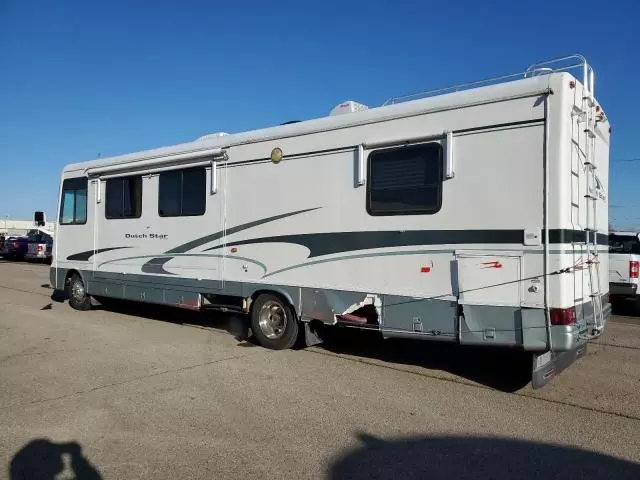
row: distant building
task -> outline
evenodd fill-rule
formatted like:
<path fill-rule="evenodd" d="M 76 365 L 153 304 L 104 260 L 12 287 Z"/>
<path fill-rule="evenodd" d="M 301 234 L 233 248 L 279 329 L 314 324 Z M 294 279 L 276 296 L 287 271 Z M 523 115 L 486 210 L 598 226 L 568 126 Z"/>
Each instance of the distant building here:
<path fill-rule="evenodd" d="M 0 235 L 10 236 L 13 235 L 23 235 L 27 233 L 31 229 L 35 228 L 33 220 L 17 220 L 5 219 L 0 217 Z M 48 230 L 54 230 L 55 226 L 55 222 L 47 222 L 45 228 Z"/>

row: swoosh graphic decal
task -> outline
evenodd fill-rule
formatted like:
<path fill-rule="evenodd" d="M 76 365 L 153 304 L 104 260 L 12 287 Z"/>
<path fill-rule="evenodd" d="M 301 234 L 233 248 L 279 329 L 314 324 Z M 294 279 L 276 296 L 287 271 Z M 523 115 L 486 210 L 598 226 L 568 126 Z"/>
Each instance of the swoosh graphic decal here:
<path fill-rule="evenodd" d="M 355 259 L 364 258 L 387 256 L 415 255 L 434 254 L 439 254 L 448 253 L 453 255 L 454 250 L 430 250 L 427 249 L 423 250 L 417 250 L 393 252 L 371 253 L 365 254 L 345 255 L 347 256 L 334 257 L 327 259 L 321 259 L 309 262 L 294 265 L 277 270 L 264 275 L 263 279 L 277 274 L 296 269 L 308 266 L 331 262 Z"/>
<path fill-rule="evenodd" d="M 382 248 L 400 247 L 424 245 L 471 244 L 522 244 L 524 240 L 524 230 L 439 230 L 427 231 L 418 230 L 414 231 L 371 231 L 349 232 L 335 232 L 287 235 L 257 238 L 229 243 L 234 246 L 262 243 L 291 243 L 300 245 L 309 249 L 309 258 L 352 251 Z M 204 250 L 208 251 L 221 248 L 221 245 Z"/>
<path fill-rule="evenodd" d="M 322 207 L 315 207 L 286 213 L 250 222 L 213 233 L 186 243 L 165 252 L 165 254 L 184 253 L 198 247 L 232 234 L 284 218 L 316 210 Z M 173 275 L 175 274 L 164 269 L 164 265 L 174 257 L 154 257 L 140 268 L 144 273 Z"/>
<path fill-rule="evenodd" d="M 74 261 L 88 261 L 92 256 L 109 251 L 121 249 L 132 248 L 132 247 L 127 246 L 125 247 L 114 247 L 98 249 L 86 251 L 74 254 L 67 257 L 67 260 Z"/>
<path fill-rule="evenodd" d="M 266 273 L 267 269 L 266 265 L 257 260 L 246 257 L 231 255 L 203 254 L 193 253 L 195 254 L 188 254 L 166 255 L 169 259 L 177 257 L 196 257 L 219 258 L 224 258 L 245 261 L 257 265 Z M 98 265 L 98 268 L 110 263 L 127 260 L 132 260 L 148 258 L 163 258 L 156 255 L 146 255 L 140 256 L 124 257 L 110 260 L 103 262 Z"/>
<path fill-rule="evenodd" d="M 377 231 L 331 232 L 263 237 L 232 242 L 228 245 L 237 246 L 264 243 L 289 243 L 301 245 L 309 249 L 308 259 L 331 254 L 370 249 L 432 245 L 477 244 L 517 244 L 522 245 L 524 241 L 524 230 L 409 230 L 407 231 Z M 585 232 L 570 230 L 558 229 L 549 231 L 550 244 L 560 244 L 586 241 Z M 608 245 L 607 235 L 598 234 L 598 244 Z M 223 247 L 220 245 L 204 250 L 209 251 Z"/>
<path fill-rule="evenodd" d="M 174 257 L 170 256 L 171 257 L 157 257 L 153 258 L 141 266 L 141 271 L 144 273 L 155 274 L 159 274 L 174 275 L 173 273 L 165 270 L 163 266 Z"/>

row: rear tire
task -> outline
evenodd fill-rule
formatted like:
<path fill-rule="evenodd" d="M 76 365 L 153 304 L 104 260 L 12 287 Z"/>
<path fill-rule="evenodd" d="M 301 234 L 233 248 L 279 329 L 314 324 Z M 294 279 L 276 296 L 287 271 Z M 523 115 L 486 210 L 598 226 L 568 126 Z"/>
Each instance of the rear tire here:
<path fill-rule="evenodd" d="M 299 323 L 295 313 L 292 307 L 280 297 L 272 294 L 262 294 L 253 302 L 251 313 L 251 323 L 252 333 L 261 346 L 269 349 L 278 350 L 289 349 L 294 345 L 298 337 L 299 329 Z"/>
<path fill-rule="evenodd" d="M 69 280 L 68 291 L 69 305 L 76 310 L 83 311 L 91 310 L 91 298 L 87 293 L 83 282 L 81 278 L 78 274 L 73 274 Z"/>

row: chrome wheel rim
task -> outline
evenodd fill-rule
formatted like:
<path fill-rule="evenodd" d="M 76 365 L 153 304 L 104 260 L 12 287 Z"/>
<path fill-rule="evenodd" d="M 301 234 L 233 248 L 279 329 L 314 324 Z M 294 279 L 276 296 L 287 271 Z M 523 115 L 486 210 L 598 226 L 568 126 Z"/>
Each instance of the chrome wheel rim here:
<path fill-rule="evenodd" d="M 258 319 L 259 326 L 263 334 L 269 339 L 279 339 L 284 335 L 288 321 L 286 313 L 284 309 L 278 302 L 272 301 L 267 301 L 261 308 L 259 312 Z"/>
<path fill-rule="evenodd" d="M 79 300 L 83 298 L 84 296 L 84 288 L 82 283 L 78 281 L 76 281 L 72 283 L 72 289 L 71 287 L 72 294 L 74 298 Z"/>

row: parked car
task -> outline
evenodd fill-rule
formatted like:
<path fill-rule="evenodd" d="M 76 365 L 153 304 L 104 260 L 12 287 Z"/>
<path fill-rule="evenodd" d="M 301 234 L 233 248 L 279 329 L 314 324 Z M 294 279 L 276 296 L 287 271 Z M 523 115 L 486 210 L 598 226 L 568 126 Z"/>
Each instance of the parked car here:
<path fill-rule="evenodd" d="M 634 299 L 640 308 L 640 233 L 634 232 L 611 232 L 609 235 L 609 269 L 610 295 L 612 302 L 617 300 L 628 299 Z"/>
<path fill-rule="evenodd" d="M 0 248 L 0 256 L 6 259 L 17 260 L 23 260 L 28 250 L 28 237 L 22 236 L 9 236 L 4 239 Z"/>
<path fill-rule="evenodd" d="M 28 244 L 27 251 L 24 258 L 31 261 L 40 261 L 50 263 L 52 258 L 53 235 L 49 233 L 41 230 L 34 231 L 31 231 L 28 237 Z"/>

